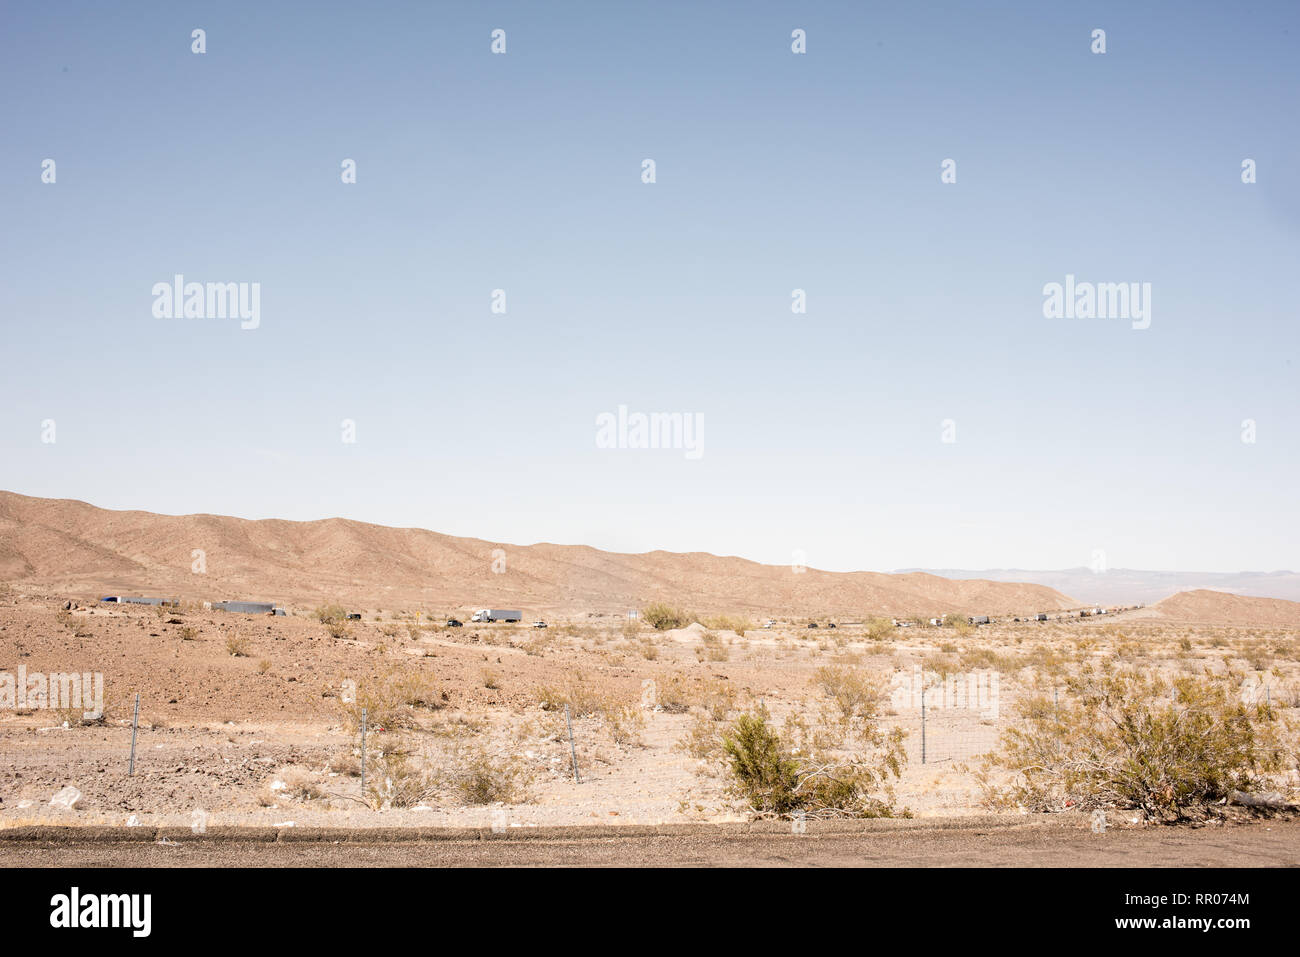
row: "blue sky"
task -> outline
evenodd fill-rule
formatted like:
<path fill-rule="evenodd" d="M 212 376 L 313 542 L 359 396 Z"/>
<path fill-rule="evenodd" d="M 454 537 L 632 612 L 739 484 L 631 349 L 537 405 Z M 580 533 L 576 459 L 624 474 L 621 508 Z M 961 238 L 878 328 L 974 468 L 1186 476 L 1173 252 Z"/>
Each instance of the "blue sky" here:
<path fill-rule="evenodd" d="M 0 488 L 110 507 L 300 519 L 340 516 L 507 542 L 564 541 L 620 550 L 698 550 L 829 568 L 1082 566 L 1100 548 L 1112 567 L 1224 570 L 1300 567 L 1298 320 L 1300 9 L 1296 4 L 643 4 L 561 2 L 446 4 L 7 4 L 1 12 L 0 305 L 7 359 L 0 385 Z M 1065 279 L 1152 284 L 1152 324 L 1044 318 L 1042 287 Z M 155 319 L 151 288 L 178 273 L 193 281 L 261 283 L 260 327 L 224 319 Z M 703 416 L 705 453 L 596 447 L 596 416 L 620 407 Z M 807 54 L 790 52 L 792 29 L 807 30 Z M 943 159 L 957 160 L 957 183 L 939 182 Z M 1242 159 L 1257 161 L 1258 183 L 1241 183 Z M 1092 29 L 1106 30 L 1107 53 L 1090 53 Z M 794 288 L 807 290 L 807 314 L 790 312 Z M 494 28 L 506 30 L 507 54 L 490 53 Z M 339 181 L 344 158 L 357 161 L 357 183 Z M 206 30 L 207 53 L 191 53 L 192 29 Z M 657 182 L 641 183 L 642 159 L 655 159 Z M 57 183 L 40 182 L 45 158 L 57 161 Z M 507 291 L 506 315 L 489 310 L 496 288 Z M 341 420 L 356 421 L 356 443 L 341 442 Z M 943 419 L 956 422 L 956 442 L 940 442 Z M 1254 444 L 1241 442 L 1243 419 L 1257 422 Z"/>

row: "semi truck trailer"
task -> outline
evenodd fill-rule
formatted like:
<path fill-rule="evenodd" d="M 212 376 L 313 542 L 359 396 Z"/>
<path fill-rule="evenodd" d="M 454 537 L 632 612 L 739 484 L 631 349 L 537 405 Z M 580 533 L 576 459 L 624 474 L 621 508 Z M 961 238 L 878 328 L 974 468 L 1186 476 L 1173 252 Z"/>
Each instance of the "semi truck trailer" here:
<path fill-rule="evenodd" d="M 475 622 L 494 622 L 498 621 L 511 622 L 518 622 L 522 620 L 522 610 L 481 609 L 473 615 L 471 620 Z"/>

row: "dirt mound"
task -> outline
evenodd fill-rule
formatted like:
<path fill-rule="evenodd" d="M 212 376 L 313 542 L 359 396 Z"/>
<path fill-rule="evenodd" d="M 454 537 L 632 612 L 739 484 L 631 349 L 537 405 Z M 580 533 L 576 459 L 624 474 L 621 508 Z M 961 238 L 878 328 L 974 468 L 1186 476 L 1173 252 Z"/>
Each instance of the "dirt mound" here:
<path fill-rule="evenodd" d="M 1203 589 L 1177 593 L 1150 607 L 1151 616 L 1167 620 L 1200 624 L 1272 627 L 1300 627 L 1300 602 L 1238 595 Z"/>
<path fill-rule="evenodd" d="M 521 546 L 443 535 L 429 530 L 392 528 L 336 518 L 314 521 L 249 520 L 211 515 L 170 516 L 138 511 L 108 511 L 78 501 L 43 499 L 0 491 L 0 578 L 16 585 L 84 595 L 123 593 L 199 599 L 237 598 L 311 604 L 334 599 L 371 608 L 410 605 L 444 611 L 482 606 L 515 607 L 537 614 L 580 610 L 619 613 L 660 600 L 695 612 L 790 616 L 1005 614 L 1067 609 L 1079 603 L 1046 586 L 978 580 L 955 581 L 928 574 L 840 573 L 769 565 L 705 553 L 616 554 L 585 546 L 542 544 Z"/>

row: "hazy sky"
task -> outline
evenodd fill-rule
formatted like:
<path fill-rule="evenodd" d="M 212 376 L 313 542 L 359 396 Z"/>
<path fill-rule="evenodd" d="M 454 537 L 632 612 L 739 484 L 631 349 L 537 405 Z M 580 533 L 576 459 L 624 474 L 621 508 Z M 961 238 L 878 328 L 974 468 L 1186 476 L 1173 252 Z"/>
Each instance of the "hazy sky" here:
<path fill-rule="evenodd" d="M 697 550 L 830 568 L 1083 566 L 1101 549 L 1111 567 L 1222 570 L 1300 567 L 1298 297 L 1300 282 L 1300 4 L 1162 4 L 528 3 L 303 4 L 5 4 L 0 10 L 0 301 L 5 359 L 0 387 L 0 488 L 121 508 L 308 519 L 335 515 L 502 541 L 585 543 L 616 550 Z M 257 329 L 228 318 L 155 318 L 153 286 L 182 273 L 187 281 L 261 284 Z M 1150 320 L 1045 318 L 1044 285 L 1078 281 L 1150 283 Z M 598 448 L 597 417 L 620 408 L 703 418 L 701 456 L 683 449 Z M 943 160 L 956 160 L 957 183 L 940 182 Z M 792 313 L 792 290 L 806 290 L 807 313 Z M 206 30 L 206 53 L 191 52 L 193 29 Z M 794 29 L 806 30 L 807 53 L 791 52 Z M 506 290 L 506 314 L 491 311 L 494 289 Z M 342 183 L 343 160 L 356 160 L 356 183 Z M 1106 30 L 1106 53 L 1090 52 L 1096 28 Z M 496 28 L 506 31 L 506 54 L 490 51 Z M 1241 182 L 1246 158 L 1256 161 L 1257 183 Z"/>

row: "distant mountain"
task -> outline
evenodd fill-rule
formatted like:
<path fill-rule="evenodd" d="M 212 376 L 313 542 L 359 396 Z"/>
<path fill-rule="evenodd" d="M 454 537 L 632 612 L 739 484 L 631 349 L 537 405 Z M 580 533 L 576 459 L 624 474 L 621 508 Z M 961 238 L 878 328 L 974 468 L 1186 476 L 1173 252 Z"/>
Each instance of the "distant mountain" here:
<path fill-rule="evenodd" d="M 618 554 L 579 545 L 512 545 L 333 518 L 315 521 L 251 520 L 212 515 L 169 516 L 140 511 L 108 511 L 79 501 L 44 499 L 0 491 L 0 580 L 21 588 L 41 588 L 78 595 L 115 594 L 211 599 L 241 598 L 314 604 L 337 599 L 359 609 L 423 608 L 444 612 L 480 607 L 519 608 L 527 613 L 624 612 L 659 600 L 700 613 L 743 613 L 754 617 L 979 614 L 1015 614 L 1076 608 L 1081 603 L 1043 585 L 971 580 L 954 581 L 928 574 L 842 573 L 768 565 L 705 553 Z"/>
<path fill-rule="evenodd" d="M 1263 572 L 1182 572 L 1109 569 L 1102 573 L 1084 567 L 1059 570 L 998 569 L 994 570 L 908 569 L 898 573 L 925 572 L 953 580 L 976 579 L 1007 582 L 1029 582 L 1044 585 L 1077 597 L 1086 604 L 1121 604 L 1152 603 L 1179 592 L 1200 589 L 1206 589 L 1240 595 L 1300 601 L 1300 573 L 1289 571 Z"/>

